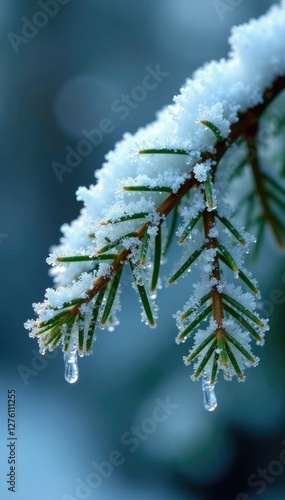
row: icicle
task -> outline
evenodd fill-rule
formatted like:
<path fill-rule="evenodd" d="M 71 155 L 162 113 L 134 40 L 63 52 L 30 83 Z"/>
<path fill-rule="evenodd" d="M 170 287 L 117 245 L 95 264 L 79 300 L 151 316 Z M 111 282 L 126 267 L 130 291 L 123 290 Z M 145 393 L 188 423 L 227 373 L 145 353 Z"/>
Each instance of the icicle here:
<path fill-rule="evenodd" d="M 216 396 L 214 390 L 214 385 L 212 385 L 209 377 L 205 372 L 203 375 L 202 384 L 203 398 L 203 402 L 204 406 L 207 411 L 214 411 L 217 406 L 217 401 Z"/>
<path fill-rule="evenodd" d="M 70 383 L 74 383 L 78 380 L 79 372 L 77 361 L 77 349 L 74 349 L 64 353 L 65 371 L 65 380 Z"/>

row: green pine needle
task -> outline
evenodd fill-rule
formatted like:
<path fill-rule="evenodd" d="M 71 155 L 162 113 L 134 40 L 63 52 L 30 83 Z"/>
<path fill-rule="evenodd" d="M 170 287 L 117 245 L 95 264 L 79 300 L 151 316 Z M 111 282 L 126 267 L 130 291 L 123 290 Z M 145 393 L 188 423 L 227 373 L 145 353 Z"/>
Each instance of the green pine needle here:
<path fill-rule="evenodd" d="M 239 379 L 243 381 L 244 377 L 236 359 L 228 344 L 226 344 L 226 348 L 229 359 Z"/>
<path fill-rule="evenodd" d="M 223 298 L 238 310 L 238 311 L 242 313 L 249 318 L 249 319 L 260 327 L 264 327 L 264 324 L 258 317 L 245 307 L 241 304 L 231 297 L 224 293 L 223 294 Z"/>
<path fill-rule="evenodd" d="M 83 351 L 84 341 L 84 316 L 81 314 L 80 313 L 78 320 L 78 345 L 79 351 Z"/>
<path fill-rule="evenodd" d="M 143 237 L 141 246 L 140 255 L 140 264 L 143 265 L 145 264 L 146 257 L 149 246 L 150 238 L 150 236 L 147 230 L 146 230 Z"/>
<path fill-rule="evenodd" d="M 161 226 L 159 226 L 157 233 L 155 237 L 155 243 L 154 258 L 153 271 L 151 283 L 151 291 L 154 291 L 157 285 L 159 274 L 161 258 L 162 249 L 161 242 Z"/>
<path fill-rule="evenodd" d="M 225 248 L 225 246 L 219 243 L 218 246 L 218 247 L 222 254 L 224 258 L 227 262 L 230 268 L 232 269 L 234 273 L 238 273 L 239 271 L 236 263 L 233 257 L 229 251 Z"/>
<path fill-rule="evenodd" d="M 242 325 L 252 336 L 257 342 L 261 342 L 263 340 L 260 336 L 255 330 L 251 324 L 240 314 L 225 303 L 224 304 L 224 309 Z"/>
<path fill-rule="evenodd" d="M 66 330 L 64 334 L 64 344 L 63 351 L 66 352 L 68 351 L 70 342 L 71 334 L 72 329 L 76 320 L 76 318 L 72 317 L 73 318 L 69 318 L 65 323 L 67 325 Z"/>
<path fill-rule="evenodd" d="M 117 254 L 103 254 L 105 255 L 100 255 L 88 256 L 84 255 L 80 256 L 57 257 L 56 261 L 61 262 L 76 262 L 93 261 L 112 260 L 116 259 Z"/>
<path fill-rule="evenodd" d="M 168 251 L 174 236 L 176 230 L 179 212 L 178 210 L 179 208 L 179 204 L 177 204 L 174 209 L 173 211 L 171 223 L 165 247 L 165 253 Z"/>
<path fill-rule="evenodd" d="M 153 187 L 147 186 L 124 186 L 124 190 L 128 191 L 155 192 L 165 192 L 172 193 L 172 189 L 170 187 L 166 186 L 157 186 Z"/>
<path fill-rule="evenodd" d="M 255 360 L 247 350 L 232 336 L 227 332 L 226 337 L 227 335 L 227 340 L 232 343 L 235 347 L 237 349 L 241 352 L 242 355 L 252 363 L 256 362 L 255 361 Z"/>
<path fill-rule="evenodd" d="M 243 246 L 244 244 L 245 246 L 246 242 L 244 238 L 239 232 L 231 223 L 228 219 L 222 216 L 221 217 L 217 211 L 215 214 L 217 217 L 224 225 L 235 237 Z"/>
<path fill-rule="evenodd" d="M 196 370 L 193 376 L 196 378 L 198 378 L 202 372 L 209 361 L 211 357 L 215 351 L 216 347 L 216 339 L 211 345 L 207 352 L 206 353 L 200 364 Z"/>
<path fill-rule="evenodd" d="M 211 121 L 205 120 L 201 120 L 201 123 L 206 126 L 214 133 L 216 137 L 219 142 L 222 142 L 224 139 L 218 127 L 214 125 Z"/>
<path fill-rule="evenodd" d="M 172 154 L 185 155 L 189 155 L 189 151 L 182 149 L 172 149 L 164 148 L 162 149 L 149 149 L 141 150 L 140 149 L 139 154 Z"/>
<path fill-rule="evenodd" d="M 205 248 L 205 245 L 203 245 L 191 255 L 178 270 L 168 281 L 169 283 L 173 283 L 175 281 L 190 267 L 201 254 Z"/>
<path fill-rule="evenodd" d="M 134 272 L 134 266 L 131 261 L 129 261 L 132 272 L 141 301 L 143 307 L 147 318 L 150 325 L 154 326 L 155 322 L 153 316 L 147 293 L 145 288 L 143 284 L 139 284 L 136 282 L 136 278 Z"/>
<path fill-rule="evenodd" d="M 136 214 L 122 216 L 115 220 L 109 219 L 105 222 L 101 222 L 101 225 L 114 224 L 139 219 L 145 218 L 148 214 L 150 212 L 141 212 L 137 213 L 134 213 Z"/>
<path fill-rule="evenodd" d="M 189 363 L 196 358 L 199 353 L 209 344 L 214 337 L 214 333 L 212 333 L 193 351 L 187 358 L 187 363 Z"/>
<path fill-rule="evenodd" d="M 212 369 L 211 378 L 211 385 L 214 385 L 216 381 L 217 372 L 218 370 L 218 366 L 219 354 L 217 353 L 215 353 Z"/>
<path fill-rule="evenodd" d="M 217 339 L 217 348 L 221 351 L 219 354 L 219 358 L 224 367 L 228 367 L 228 357 L 226 347 L 225 337 L 219 335 Z"/>
<path fill-rule="evenodd" d="M 91 348 L 93 341 L 95 330 L 97 320 L 104 296 L 106 291 L 106 286 L 99 291 L 99 292 L 96 298 L 93 311 L 92 310 L 92 315 L 88 330 L 86 347 L 86 351 L 89 352 Z"/>
<path fill-rule="evenodd" d="M 132 233 L 128 233 L 121 237 L 115 240 L 107 245 L 103 247 L 97 251 L 97 254 L 102 254 L 117 246 L 122 243 L 122 241 L 126 238 L 132 237 L 136 237 L 138 235 L 134 232 L 130 232 Z"/>
<path fill-rule="evenodd" d="M 192 219 L 187 225 L 179 239 L 178 243 L 181 244 L 182 244 L 193 229 L 197 222 L 198 222 L 202 215 L 203 211 L 202 211 L 198 213 L 197 216 Z"/>
<path fill-rule="evenodd" d="M 195 310 L 199 308 L 212 297 L 210 291 L 209 293 L 202 297 L 198 303 L 197 303 L 181 315 L 181 319 L 185 319 L 191 315 Z"/>
<path fill-rule="evenodd" d="M 186 329 L 181 332 L 178 336 L 178 339 L 181 340 L 183 339 L 195 328 L 209 315 L 212 309 L 212 305 L 210 305 L 204 309 L 187 327 Z"/>
<path fill-rule="evenodd" d="M 214 207 L 214 202 L 213 187 L 211 177 L 209 170 L 206 175 L 206 179 L 204 183 L 205 192 L 206 202 L 209 209 L 210 210 L 212 210 Z"/>
<path fill-rule="evenodd" d="M 259 291 L 251 280 L 239 269 L 238 270 L 238 274 L 239 278 L 243 281 L 254 294 L 257 295 L 259 294 Z M 227 260 L 222 253 L 219 253 L 218 255 L 220 260 L 230 268 L 232 269 Z"/>
<path fill-rule="evenodd" d="M 110 314 L 112 309 L 120 281 L 123 269 L 122 267 L 121 269 L 119 269 L 110 283 L 109 287 L 109 292 L 106 303 L 105 308 L 103 312 L 101 320 L 101 324 L 105 324 Z"/>

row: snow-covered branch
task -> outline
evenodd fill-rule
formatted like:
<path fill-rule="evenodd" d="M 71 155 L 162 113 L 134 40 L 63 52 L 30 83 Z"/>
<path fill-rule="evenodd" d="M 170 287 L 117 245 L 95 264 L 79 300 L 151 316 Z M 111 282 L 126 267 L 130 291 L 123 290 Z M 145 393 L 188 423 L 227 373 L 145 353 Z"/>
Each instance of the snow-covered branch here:
<path fill-rule="evenodd" d="M 285 228 L 279 213 L 285 203 L 285 188 L 272 172 L 263 172 L 259 156 L 258 134 L 264 115 L 269 114 L 272 104 L 285 88 L 285 0 L 280 5 L 273 6 L 265 16 L 233 29 L 230 39 L 231 48 L 228 60 L 213 61 L 197 71 L 185 84 L 172 104 L 158 113 L 156 121 L 132 135 L 128 134 L 108 154 L 101 170 L 96 173 L 97 183 L 89 188 L 79 187 L 76 197 L 85 204 L 80 215 L 72 224 L 63 226 L 60 245 L 54 248 L 48 259 L 56 287 L 47 290 L 44 303 L 33 304 L 38 319 L 28 321 L 25 325 L 38 340 L 41 353 L 62 344 L 66 363 L 66 379 L 72 383 L 78 378 L 77 355 L 90 354 L 98 327 L 112 329 L 118 324 L 117 313 L 120 309 L 121 280 L 125 265 L 129 266 L 142 308 L 142 320 L 153 328 L 159 315 L 155 304 L 156 290 L 161 287 L 161 260 L 175 234 L 185 251 L 167 283 L 175 282 L 198 261 L 201 271 L 201 281 L 193 286 L 193 293 L 181 311 L 175 314 L 179 331 L 177 342 L 183 342 L 196 330 L 193 346 L 184 363 L 189 364 L 195 359 L 193 380 L 202 375 L 206 409 L 212 410 L 216 406 L 214 387 L 220 369 L 228 380 L 234 375 L 244 381 L 243 367 L 257 364 L 258 359 L 251 353 L 251 339 L 263 345 L 267 322 L 256 313 L 256 298 L 260 297 L 256 282 L 244 265 L 244 257 L 254 239 L 244 228 L 248 220 L 241 224 L 233 215 L 233 208 L 229 203 L 232 177 L 242 176 L 245 165 L 252 169 L 255 184 L 253 195 L 248 194 L 249 199 L 260 207 L 261 213 L 256 219 L 260 228 L 269 223 L 280 245 L 284 242 Z M 233 280 L 239 277 L 247 291 L 225 279 L 225 268 L 230 268 Z M 274 133 L 273 149 L 279 139 L 284 141 L 284 127 L 280 126 Z M 271 208 L 272 200 L 277 207 Z"/>

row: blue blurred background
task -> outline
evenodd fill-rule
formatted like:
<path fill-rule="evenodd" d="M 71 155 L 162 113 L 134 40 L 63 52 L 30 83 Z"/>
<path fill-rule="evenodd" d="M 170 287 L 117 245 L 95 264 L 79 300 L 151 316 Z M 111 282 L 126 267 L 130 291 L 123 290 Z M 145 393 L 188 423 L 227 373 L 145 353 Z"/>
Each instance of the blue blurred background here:
<path fill-rule="evenodd" d="M 81 205 L 75 199 L 76 187 L 93 183 L 95 169 L 100 168 L 105 155 L 126 131 L 133 132 L 153 119 L 157 109 L 170 102 L 186 78 L 206 61 L 227 56 L 230 27 L 262 14 L 274 2 L 267 0 L 228 1 L 196 0 L 80 0 L 6 2 L 2 0 L 0 13 L 1 43 L 0 89 L 1 221 L 0 227 L 1 285 L 0 498 L 6 500 L 14 495 L 7 491 L 7 390 L 14 387 L 17 392 L 17 491 L 13 498 L 21 500 L 119 500 L 124 499 L 177 500 L 248 500 L 260 497 L 264 500 L 281 500 L 285 498 L 284 304 L 285 286 L 284 256 L 277 251 L 269 235 L 253 270 L 260 283 L 271 325 L 265 348 L 254 348 L 261 361 L 259 368 L 248 372 L 246 384 L 219 382 L 217 387 L 218 407 L 214 413 L 207 413 L 202 406 L 201 386 L 189 380 L 190 370 L 183 365 L 182 358 L 188 351 L 188 345 L 175 345 L 176 327 L 171 315 L 188 299 L 191 279 L 183 279 L 183 286 L 170 288 L 159 295 L 160 318 L 157 330 L 149 330 L 141 323 L 137 298 L 129 286 L 124 289 L 120 325 L 114 333 L 99 332 L 93 356 L 80 360 L 80 377 L 77 384 L 69 385 L 64 381 L 62 353 L 42 357 L 37 355 L 37 345 L 23 328 L 24 320 L 33 317 L 32 302 L 42 301 L 45 289 L 52 284 L 45 261 L 51 245 L 59 241 L 61 224 L 77 217 Z M 52 165 L 55 161 L 65 164 L 66 147 L 76 148 L 83 136 L 82 131 L 97 128 L 104 117 L 113 120 L 113 128 L 78 166 L 58 177 Z M 112 109 L 112 103 L 141 83 L 148 67 L 155 68 L 157 64 L 169 75 L 123 118 Z M 161 422 L 154 424 L 152 415 L 159 405 Z M 42 15 L 44 4 L 49 4 L 49 13 Z M 32 21 L 39 25 L 36 29 L 28 23 Z M 169 262 L 175 258 L 173 246 Z M 276 288 L 281 298 L 276 304 Z"/>

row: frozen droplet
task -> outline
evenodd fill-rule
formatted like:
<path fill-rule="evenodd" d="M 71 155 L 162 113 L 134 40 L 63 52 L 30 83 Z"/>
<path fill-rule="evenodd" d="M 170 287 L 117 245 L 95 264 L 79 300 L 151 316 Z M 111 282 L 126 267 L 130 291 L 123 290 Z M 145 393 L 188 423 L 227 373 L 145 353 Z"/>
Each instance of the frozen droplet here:
<path fill-rule="evenodd" d="M 151 299 L 154 300 L 157 298 L 157 292 L 155 291 L 153 291 L 150 296 Z"/>
<path fill-rule="evenodd" d="M 209 376 L 205 373 L 204 372 L 202 382 L 203 400 L 204 408 L 208 411 L 214 411 L 217 406 L 217 401 L 216 396 L 214 390 L 214 386 L 211 382 Z"/>
<path fill-rule="evenodd" d="M 65 380 L 70 383 L 74 383 L 78 380 L 79 372 L 77 360 L 77 349 L 73 349 L 63 354 L 65 355 L 64 356 L 65 368 Z"/>

